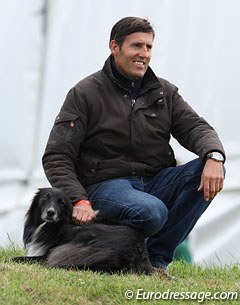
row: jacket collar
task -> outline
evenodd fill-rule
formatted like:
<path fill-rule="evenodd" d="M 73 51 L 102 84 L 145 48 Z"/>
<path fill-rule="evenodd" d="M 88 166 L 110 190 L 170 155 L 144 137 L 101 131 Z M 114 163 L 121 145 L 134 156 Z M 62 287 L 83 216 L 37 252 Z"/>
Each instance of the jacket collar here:
<path fill-rule="evenodd" d="M 130 82 L 131 78 L 127 78 L 121 73 L 116 69 L 116 71 L 112 71 L 114 70 L 111 63 L 112 59 L 111 58 L 111 54 L 107 59 L 102 69 L 105 74 L 115 83 L 124 89 L 128 91 L 129 91 L 129 83 L 131 87 Z M 155 74 L 149 66 L 144 76 L 141 80 L 139 90 L 139 94 L 137 95 L 141 95 L 148 91 L 148 90 L 161 87 L 159 80 Z"/>
<path fill-rule="evenodd" d="M 135 99 L 138 97 L 139 93 L 141 87 L 142 79 L 136 79 L 129 77 L 125 76 L 123 73 L 122 74 L 116 66 L 115 62 L 112 56 L 110 56 L 110 60 L 112 72 L 114 76 L 118 81 L 121 86 L 125 88 L 129 92 L 131 99 Z"/>

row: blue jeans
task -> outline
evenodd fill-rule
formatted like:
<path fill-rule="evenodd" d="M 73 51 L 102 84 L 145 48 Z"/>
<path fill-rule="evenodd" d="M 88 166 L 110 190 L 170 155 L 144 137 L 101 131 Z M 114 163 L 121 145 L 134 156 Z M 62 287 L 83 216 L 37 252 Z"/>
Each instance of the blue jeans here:
<path fill-rule="evenodd" d="M 202 192 L 197 191 L 199 186 L 204 163 L 201 159 L 196 159 L 183 165 L 163 169 L 152 178 L 146 177 L 127 177 L 108 180 L 90 186 L 86 188 L 94 209 L 109 215 L 114 218 L 120 220 L 123 224 L 128 225 L 136 229 L 142 233 L 146 239 L 150 260 L 153 266 L 166 268 L 173 259 L 175 249 L 188 235 L 197 221 L 210 204 L 210 201 L 206 202 Z"/>

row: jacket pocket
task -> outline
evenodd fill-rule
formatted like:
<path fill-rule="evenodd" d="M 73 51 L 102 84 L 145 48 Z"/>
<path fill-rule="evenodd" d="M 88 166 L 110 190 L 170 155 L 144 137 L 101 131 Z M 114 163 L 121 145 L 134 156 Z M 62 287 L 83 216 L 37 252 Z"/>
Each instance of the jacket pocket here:
<path fill-rule="evenodd" d="M 166 102 L 164 98 L 162 98 L 156 101 L 147 108 L 144 111 L 144 115 L 147 117 L 155 118 L 159 117 L 161 110 L 163 110 L 166 106 Z"/>
<path fill-rule="evenodd" d="M 68 145 L 69 144 L 72 142 L 75 129 L 76 120 L 78 119 L 78 115 L 74 114 L 66 113 L 63 112 L 58 115 L 55 120 L 54 125 L 59 131 L 64 130 L 64 134 L 63 132 L 64 138 L 64 143 Z M 61 127 L 62 125 L 62 129 Z M 59 127 L 61 128 L 58 128 Z"/>

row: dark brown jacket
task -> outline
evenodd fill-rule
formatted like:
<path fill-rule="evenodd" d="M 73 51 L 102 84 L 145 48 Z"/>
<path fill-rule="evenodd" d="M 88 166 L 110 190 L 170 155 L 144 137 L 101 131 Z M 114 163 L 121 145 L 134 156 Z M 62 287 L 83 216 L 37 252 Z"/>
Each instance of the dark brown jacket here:
<path fill-rule="evenodd" d="M 133 107 L 127 90 L 120 85 L 113 75 L 109 57 L 103 69 L 87 77 L 74 86 L 69 92 L 52 129 L 43 158 L 43 166 L 47 177 L 52 186 L 63 188 L 74 202 L 88 197 L 83 187 L 108 179 L 127 176 L 153 176 L 162 168 L 176 165 L 174 153 L 169 143 L 170 135 L 177 139 L 179 143 L 202 158 L 210 151 L 218 151 L 224 153 L 223 147 L 214 129 L 189 106 L 179 94 L 177 88 L 166 80 L 157 77 L 149 67 L 143 79 L 139 95 Z"/>

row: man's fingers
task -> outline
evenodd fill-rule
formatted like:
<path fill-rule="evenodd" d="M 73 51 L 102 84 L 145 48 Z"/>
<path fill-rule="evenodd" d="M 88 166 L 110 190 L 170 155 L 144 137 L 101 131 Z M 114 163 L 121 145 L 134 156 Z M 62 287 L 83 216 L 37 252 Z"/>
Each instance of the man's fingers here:
<path fill-rule="evenodd" d="M 201 181 L 199 186 L 198 191 L 202 191 L 204 187 L 203 180 L 201 177 Z"/>
<path fill-rule="evenodd" d="M 204 182 L 204 197 L 206 201 L 209 201 L 210 199 L 210 183 L 208 179 L 205 179 Z"/>
<path fill-rule="evenodd" d="M 212 179 L 214 180 L 209 180 L 205 181 L 204 188 L 204 196 L 206 201 L 208 201 L 214 199 L 215 196 L 222 190 L 223 186 L 223 181 L 222 181 L 218 179 Z"/>
<path fill-rule="evenodd" d="M 211 182 L 210 180 L 209 191 L 209 200 L 211 200 L 215 197 L 217 193 L 216 189 L 216 185 L 215 181 Z"/>
<path fill-rule="evenodd" d="M 96 215 L 95 211 L 90 207 L 89 206 L 85 206 L 81 205 L 83 206 L 78 206 L 73 208 L 73 212 L 72 217 L 73 221 L 77 223 L 85 223 L 92 220 Z"/>

